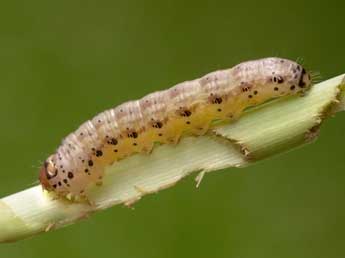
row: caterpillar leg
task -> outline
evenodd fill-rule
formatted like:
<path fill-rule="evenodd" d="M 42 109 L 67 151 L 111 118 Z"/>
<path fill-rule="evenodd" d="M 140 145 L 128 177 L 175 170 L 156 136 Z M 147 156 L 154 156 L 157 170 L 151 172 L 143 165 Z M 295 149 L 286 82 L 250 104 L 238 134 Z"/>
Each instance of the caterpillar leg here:
<path fill-rule="evenodd" d="M 91 206 L 93 207 L 97 207 L 96 206 L 95 202 L 88 198 L 88 196 L 84 193 L 82 193 L 78 195 L 70 193 L 66 195 L 65 198 L 66 199 L 69 201 L 79 203 L 86 203 Z"/>

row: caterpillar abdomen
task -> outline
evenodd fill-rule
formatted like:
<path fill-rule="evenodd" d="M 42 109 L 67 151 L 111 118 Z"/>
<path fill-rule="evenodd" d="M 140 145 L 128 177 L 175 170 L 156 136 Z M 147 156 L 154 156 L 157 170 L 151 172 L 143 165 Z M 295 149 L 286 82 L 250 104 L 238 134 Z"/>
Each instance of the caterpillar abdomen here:
<path fill-rule="evenodd" d="M 212 125 L 213 120 L 225 120 L 230 121 L 239 117 L 245 108 L 260 104 L 272 98 L 296 94 L 304 91 L 309 88 L 311 84 L 310 75 L 298 64 L 290 60 L 278 58 L 267 58 L 242 63 L 230 69 L 210 73 L 198 79 L 181 83 L 167 90 L 155 92 L 135 101 L 130 101 L 96 115 L 93 119 L 82 124 L 77 130 L 66 137 L 56 152 L 47 159 L 40 172 L 39 180 L 45 189 L 54 191 L 61 195 L 85 196 L 88 186 L 101 183 L 105 167 L 136 153 L 150 153 L 157 142 L 161 144 L 177 143 L 182 135 L 193 135 L 197 136 L 205 134 Z"/>

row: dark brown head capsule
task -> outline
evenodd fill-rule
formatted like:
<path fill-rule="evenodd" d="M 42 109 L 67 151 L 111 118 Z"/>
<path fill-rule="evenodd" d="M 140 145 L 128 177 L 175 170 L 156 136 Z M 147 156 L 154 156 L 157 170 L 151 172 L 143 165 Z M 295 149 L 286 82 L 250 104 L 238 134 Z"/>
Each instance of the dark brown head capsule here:
<path fill-rule="evenodd" d="M 39 176 L 39 180 L 43 187 L 48 190 L 53 189 L 52 185 L 50 183 L 50 179 L 51 179 L 57 176 L 57 168 L 56 168 L 51 160 L 50 156 L 44 163 L 40 170 Z"/>

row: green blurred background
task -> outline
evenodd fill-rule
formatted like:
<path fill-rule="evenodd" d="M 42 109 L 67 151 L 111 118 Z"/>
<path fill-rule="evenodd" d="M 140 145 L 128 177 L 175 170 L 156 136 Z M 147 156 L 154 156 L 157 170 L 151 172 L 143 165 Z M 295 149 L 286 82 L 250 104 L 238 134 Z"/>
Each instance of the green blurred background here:
<path fill-rule="evenodd" d="M 25 1 L 3 1 L 0 6 L 0 115 L 3 120 L 0 132 L 2 136 L 0 184 L 0 196 L 4 196 L 28 187 L 36 180 L 40 163 L 57 147 L 63 137 L 85 120 L 105 109 L 156 90 L 163 89 L 185 80 L 195 78 L 214 70 L 230 67 L 245 60 L 269 56 L 280 56 L 292 59 L 303 58 L 307 67 L 320 72 L 325 79 L 345 72 L 344 31 L 345 19 L 344 2 L 332 1 L 195 1 L 79 1 L 75 0 L 45 1 L 41 0 Z M 187 178 L 174 187 L 154 195 L 148 196 L 136 204 L 134 210 L 118 206 L 96 214 L 90 219 L 66 228 L 16 243 L 0 246 L 0 257 L 22 258 L 53 257 L 131 257 L 152 258 L 161 257 L 292 258 L 345 257 L 345 172 L 345 163 L 343 151 L 345 140 L 345 114 L 339 114 L 323 125 L 320 138 L 315 143 L 244 169 L 230 169 L 210 174 L 197 191 L 192 177 Z"/>

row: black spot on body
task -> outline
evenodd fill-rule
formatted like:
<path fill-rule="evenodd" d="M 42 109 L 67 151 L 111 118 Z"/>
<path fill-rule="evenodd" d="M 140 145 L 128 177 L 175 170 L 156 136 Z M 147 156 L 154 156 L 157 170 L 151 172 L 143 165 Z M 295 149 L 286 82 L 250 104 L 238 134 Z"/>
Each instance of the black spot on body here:
<path fill-rule="evenodd" d="M 284 82 L 284 81 L 283 77 L 279 76 L 277 76 L 277 83 L 280 84 Z"/>
<path fill-rule="evenodd" d="M 248 95 L 248 98 L 252 98 L 253 96 L 252 95 Z"/>
<path fill-rule="evenodd" d="M 158 122 L 153 123 L 152 127 L 157 128 L 162 128 L 163 126 L 163 124 L 161 122 L 157 121 Z"/>
<path fill-rule="evenodd" d="M 258 93 L 259 92 L 255 90 L 253 93 L 255 94 L 253 95 L 257 95 Z"/>
<path fill-rule="evenodd" d="M 274 87 L 274 91 L 278 91 L 280 89 L 278 87 Z"/>
<path fill-rule="evenodd" d="M 84 172 L 86 173 L 90 170 L 87 169 L 85 169 Z"/>
<path fill-rule="evenodd" d="M 127 134 L 129 135 L 126 135 L 130 138 L 137 138 L 138 137 L 138 133 L 134 131 Z"/>
<path fill-rule="evenodd" d="M 187 110 L 183 110 L 180 114 L 182 115 L 180 116 L 188 117 L 192 114 L 191 111 Z"/>
<path fill-rule="evenodd" d="M 66 185 L 68 181 L 67 179 L 63 179 L 63 181 Z"/>
<path fill-rule="evenodd" d="M 221 97 L 217 97 L 213 99 L 215 100 L 212 101 L 212 103 L 217 104 L 221 104 L 223 100 L 222 99 Z"/>
<path fill-rule="evenodd" d="M 290 88 L 290 90 L 294 90 L 295 89 L 295 85 L 292 85 Z"/>
<path fill-rule="evenodd" d="M 67 175 L 69 179 L 71 179 L 75 176 L 74 175 L 72 172 L 68 172 L 68 175 Z"/>
<path fill-rule="evenodd" d="M 93 162 L 94 161 L 90 160 L 89 159 L 88 164 L 90 167 L 93 166 Z"/>
<path fill-rule="evenodd" d="M 96 152 L 96 156 L 99 157 L 103 155 L 103 152 L 101 150 L 97 150 Z"/>
<path fill-rule="evenodd" d="M 275 83 L 276 83 L 280 84 L 284 82 L 284 80 L 282 76 L 276 75 L 278 76 L 273 76 L 273 78 L 271 80 Z"/>
<path fill-rule="evenodd" d="M 115 138 L 111 138 L 108 142 L 107 140 L 107 143 L 113 145 L 117 145 L 118 143 L 118 142 Z"/>

